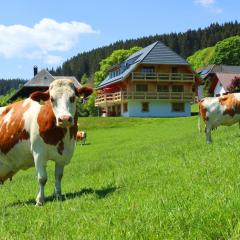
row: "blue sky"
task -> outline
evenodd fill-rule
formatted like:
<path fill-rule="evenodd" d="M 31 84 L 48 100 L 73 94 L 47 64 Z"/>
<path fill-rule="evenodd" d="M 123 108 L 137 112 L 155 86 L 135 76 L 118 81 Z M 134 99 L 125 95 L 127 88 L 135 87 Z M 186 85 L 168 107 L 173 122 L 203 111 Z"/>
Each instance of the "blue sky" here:
<path fill-rule="evenodd" d="M 175 32 L 181 32 L 191 29 L 203 28 L 214 22 L 223 23 L 229 21 L 240 21 L 240 13 L 239 15 L 240 4 L 240 0 L 172 0 L 123 0 L 119 1 L 109 0 L 43 0 L 39 1 L 33 0 L 10 0 L 6 1 L 0 1 L 0 78 L 31 78 L 33 73 L 33 65 L 36 65 L 40 68 L 59 66 L 63 61 L 75 55 L 80 52 L 86 51 L 112 43 L 118 40 L 122 40 L 151 35 Z"/>

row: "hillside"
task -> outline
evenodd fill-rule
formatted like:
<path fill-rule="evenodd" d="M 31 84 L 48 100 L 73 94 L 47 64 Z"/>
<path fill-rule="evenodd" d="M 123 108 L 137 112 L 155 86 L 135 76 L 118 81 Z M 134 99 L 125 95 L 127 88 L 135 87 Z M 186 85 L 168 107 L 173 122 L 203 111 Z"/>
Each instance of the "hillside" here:
<path fill-rule="evenodd" d="M 8 91 L 12 89 L 17 89 L 21 86 L 26 82 L 26 80 L 20 79 L 10 79 L 6 80 L 4 79 L 0 79 L 0 95 L 2 95 L 6 93 Z"/>
<path fill-rule="evenodd" d="M 124 41 L 119 41 L 107 46 L 101 47 L 88 52 L 79 53 L 79 54 L 64 62 L 62 66 L 55 69 L 49 71 L 55 75 L 72 75 L 76 76 L 78 80 L 81 80 L 83 74 L 87 74 L 87 76 L 90 76 L 98 70 L 99 70 L 99 62 L 103 59 L 109 56 L 114 50 L 119 49 L 128 49 L 135 46 L 144 47 L 158 40 L 163 42 L 183 57 L 185 58 L 191 55 L 198 50 L 215 45 L 217 42 L 229 37 L 237 35 L 240 35 L 240 23 L 236 22 L 231 22 L 221 25 L 217 24 L 211 24 L 208 28 L 193 30 L 189 30 L 183 33 L 174 33 L 159 35 L 144 37 L 136 39 L 132 39 Z"/>
<path fill-rule="evenodd" d="M 206 66 L 210 64 L 217 64 L 236 65 L 240 65 L 240 36 L 235 36 L 222 40 L 224 41 L 220 41 L 214 46 L 199 50 L 187 59 L 190 64 L 196 69 Z"/>
<path fill-rule="evenodd" d="M 197 117 L 163 119 L 155 118 L 80 118 L 79 123 L 82 129 L 87 129 L 88 134 L 87 145 L 82 147 L 78 144 L 71 163 L 65 168 L 62 184 L 64 194 L 62 201 L 53 200 L 52 195 L 54 184 L 54 166 L 53 162 L 48 162 L 48 175 L 49 179 L 46 185 L 47 202 L 43 207 L 39 208 L 34 207 L 34 199 L 37 189 L 36 173 L 34 168 L 20 172 L 14 176 L 12 182 L 8 181 L 0 188 L 1 196 L 0 200 L 1 222 L 1 239 L 117 239 L 239 239 L 240 199 L 240 178 L 239 171 L 240 165 L 238 148 L 239 144 L 239 126 L 221 127 L 212 133 L 214 142 L 211 146 L 206 144 L 204 134 L 197 133 Z"/>

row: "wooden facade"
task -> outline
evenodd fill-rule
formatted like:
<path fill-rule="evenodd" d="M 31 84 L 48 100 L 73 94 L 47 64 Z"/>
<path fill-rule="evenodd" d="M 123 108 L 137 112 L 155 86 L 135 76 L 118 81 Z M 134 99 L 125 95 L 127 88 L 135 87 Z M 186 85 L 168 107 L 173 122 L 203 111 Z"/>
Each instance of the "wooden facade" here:
<path fill-rule="evenodd" d="M 185 109 L 185 102 L 189 107 L 191 102 L 194 100 L 196 87 L 196 80 L 195 73 L 188 64 L 157 64 L 159 63 L 148 64 L 140 62 L 127 74 L 123 77 L 121 81 L 111 82 L 100 88 L 94 104 L 101 109 L 104 116 L 174 116 L 174 112 L 175 106 L 179 105 L 182 111 L 184 116 L 190 114 L 188 110 Z M 119 70 L 115 67 L 109 69 L 109 77 L 115 77 L 111 72 Z M 171 108 L 165 115 L 161 113 L 161 108 L 164 108 L 166 113 L 165 105 Z M 175 116 L 179 116 L 178 112 Z"/>

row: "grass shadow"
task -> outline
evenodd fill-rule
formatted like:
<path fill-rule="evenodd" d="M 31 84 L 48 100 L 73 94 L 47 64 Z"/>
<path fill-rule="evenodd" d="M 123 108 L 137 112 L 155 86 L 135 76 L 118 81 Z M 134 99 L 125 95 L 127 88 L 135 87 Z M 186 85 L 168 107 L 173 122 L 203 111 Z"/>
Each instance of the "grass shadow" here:
<path fill-rule="evenodd" d="M 45 203 L 50 202 L 59 201 L 63 202 L 69 200 L 77 198 L 79 198 L 84 195 L 89 194 L 96 194 L 97 198 L 100 199 L 107 197 L 107 195 L 108 195 L 114 192 L 118 189 L 118 188 L 114 186 L 112 187 L 108 187 L 100 189 L 95 190 L 91 188 L 83 188 L 82 190 L 75 192 L 71 192 L 61 195 L 63 196 L 59 199 L 57 199 L 53 196 L 49 196 L 45 198 Z M 11 204 L 7 205 L 7 207 L 13 207 L 23 205 L 35 205 L 35 199 L 29 199 L 31 200 L 23 201 L 18 201 Z"/>
<path fill-rule="evenodd" d="M 87 146 L 92 144 L 89 142 L 88 142 L 84 144 L 78 143 L 75 145 L 79 146 Z"/>

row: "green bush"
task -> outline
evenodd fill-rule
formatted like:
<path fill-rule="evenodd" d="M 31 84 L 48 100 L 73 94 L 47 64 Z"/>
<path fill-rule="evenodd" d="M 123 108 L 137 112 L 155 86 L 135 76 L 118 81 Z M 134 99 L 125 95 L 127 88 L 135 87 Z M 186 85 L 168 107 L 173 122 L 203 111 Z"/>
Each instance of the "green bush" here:
<path fill-rule="evenodd" d="M 240 65 L 240 36 L 235 36 L 226 39 L 217 43 L 215 46 L 206 48 L 198 51 L 191 56 L 187 59 L 188 61 L 193 67 L 195 69 L 201 68 L 206 66 L 210 64 L 217 64 L 236 65 Z"/>

